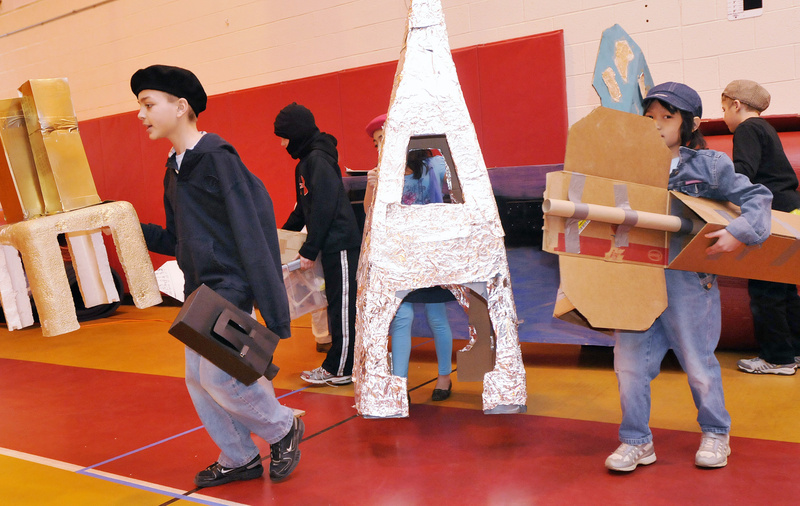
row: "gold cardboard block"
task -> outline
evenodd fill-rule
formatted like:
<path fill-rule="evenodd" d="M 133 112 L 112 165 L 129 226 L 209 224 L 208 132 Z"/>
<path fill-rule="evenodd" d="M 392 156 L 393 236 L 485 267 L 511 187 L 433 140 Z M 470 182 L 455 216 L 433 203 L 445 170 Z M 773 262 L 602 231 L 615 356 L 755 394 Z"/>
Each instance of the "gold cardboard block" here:
<path fill-rule="evenodd" d="M 20 99 L 0 100 L 0 202 L 6 222 L 12 223 L 35 217 L 44 214 L 44 205 L 34 160 L 29 141 Z"/>
<path fill-rule="evenodd" d="M 22 95 L 22 105 L 29 137 L 44 200 L 45 210 L 48 214 L 76 209 L 96 204 L 100 202 L 80 136 L 67 80 L 63 78 L 26 81 L 19 89 Z"/>

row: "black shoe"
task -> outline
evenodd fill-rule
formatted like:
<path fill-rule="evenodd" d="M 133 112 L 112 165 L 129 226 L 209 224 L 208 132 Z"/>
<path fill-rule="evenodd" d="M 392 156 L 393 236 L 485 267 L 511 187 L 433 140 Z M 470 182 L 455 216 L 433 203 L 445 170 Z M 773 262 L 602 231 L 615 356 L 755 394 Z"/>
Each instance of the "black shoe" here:
<path fill-rule="evenodd" d="M 302 438 L 304 431 L 304 423 L 300 417 L 294 417 L 292 426 L 289 432 L 278 442 L 271 445 L 270 479 L 274 482 L 282 481 L 294 470 L 299 462 L 301 453 L 299 449 L 299 444 Z"/>
<path fill-rule="evenodd" d="M 264 471 L 259 454 L 254 459 L 242 466 L 234 468 L 229 468 L 221 466 L 218 462 L 216 462 L 197 474 L 194 480 L 195 485 L 199 487 L 211 487 L 228 483 L 234 481 L 241 481 L 253 479 L 261 477 Z"/>
<path fill-rule="evenodd" d="M 447 389 L 434 389 L 432 393 L 432 401 L 441 401 L 445 400 L 450 397 L 452 388 L 452 380 Z"/>

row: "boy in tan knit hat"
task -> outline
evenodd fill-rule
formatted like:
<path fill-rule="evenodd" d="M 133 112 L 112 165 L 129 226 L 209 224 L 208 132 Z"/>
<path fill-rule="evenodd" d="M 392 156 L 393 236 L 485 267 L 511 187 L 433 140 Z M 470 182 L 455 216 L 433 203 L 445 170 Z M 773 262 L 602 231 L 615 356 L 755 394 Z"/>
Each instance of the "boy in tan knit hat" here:
<path fill-rule="evenodd" d="M 785 154 L 776 130 L 759 115 L 769 106 L 770 96 L 767 90 L 754 81 L 744 80 L 734 80 L 726 87 L 722 94 L 723 119 L 733 135 L 733 159 L 736 172 L 746 175 L 754 183 L 761 183 L 773 193 L 772 209 L 788 212 L 800 208 L 800 195 L 797 191 L 798 179 Z M 800 299 L 795 285 L 756 280 L 749 280 L 748 287 L 756 341 L 760 347 L 759 357 L 739 360 L 737 364 L 740 370 L 750 373 L 761 374 L 794 375 L 800 357 Z"/>

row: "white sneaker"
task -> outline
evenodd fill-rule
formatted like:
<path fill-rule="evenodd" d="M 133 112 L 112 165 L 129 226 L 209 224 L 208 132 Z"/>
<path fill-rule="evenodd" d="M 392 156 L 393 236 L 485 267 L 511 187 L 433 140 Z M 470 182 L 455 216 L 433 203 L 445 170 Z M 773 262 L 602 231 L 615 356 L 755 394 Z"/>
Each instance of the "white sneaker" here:
<path fill-rule="evenodd" d="M 743 359 L 738 361 L 737 365 L 739 369 L 745 372 L 757 374 L 795 375 L 797 365 L 797 357 L 794 364 L 774 364 L 767 362 L 759 357 L 756 357 L 751 359 Z"/>
<path fill-rule="evenodd" d="M 727 458 L 731 452 L 728 434 L 719 434 L 708 432 L 703 432 L 702 437 L 701 444 L 696 454 L 695 463 L 697 467 L 716 468 L 727 466 Z"/>
<path fill-rule="evenodd" d="M 606 468 L 613 471 L 628 472 L 633 471 L 639 464 L 644 465 L 649 465 L 656 461 L 653 442 L 643 444 L 633 445 L 623 443 L 606 459 L 605 464 Z"/>
<path fill-rule="evenodd" d="M 352 382 L 352 377 L 348 375 L 346 376 L 337 376 L 327 371 L 321 366 L 310 371 L 303 371 L 301 374 L 301 379 L 309 383 L 316 384 L 345 385 Z"/>

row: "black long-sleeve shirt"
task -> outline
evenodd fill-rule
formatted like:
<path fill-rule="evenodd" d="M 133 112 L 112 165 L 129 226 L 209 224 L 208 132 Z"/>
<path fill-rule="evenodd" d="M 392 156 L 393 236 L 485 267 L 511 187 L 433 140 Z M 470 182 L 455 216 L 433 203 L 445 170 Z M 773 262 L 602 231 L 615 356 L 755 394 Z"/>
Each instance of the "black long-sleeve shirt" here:
<path fill-rule="evenodd" d="M 745 175 L 754 183 L 760 183 L 767 187 L 773 194 L 772 209 L 787 212 L 800 208 L 800 195 L 797 191 L 798 183 L 798 178 L 786 156 L 776 130 L 765 120 L 759 117 L 749 118 L 738 125 L 733 134 L 733 160 L 736 172 Z"/>

